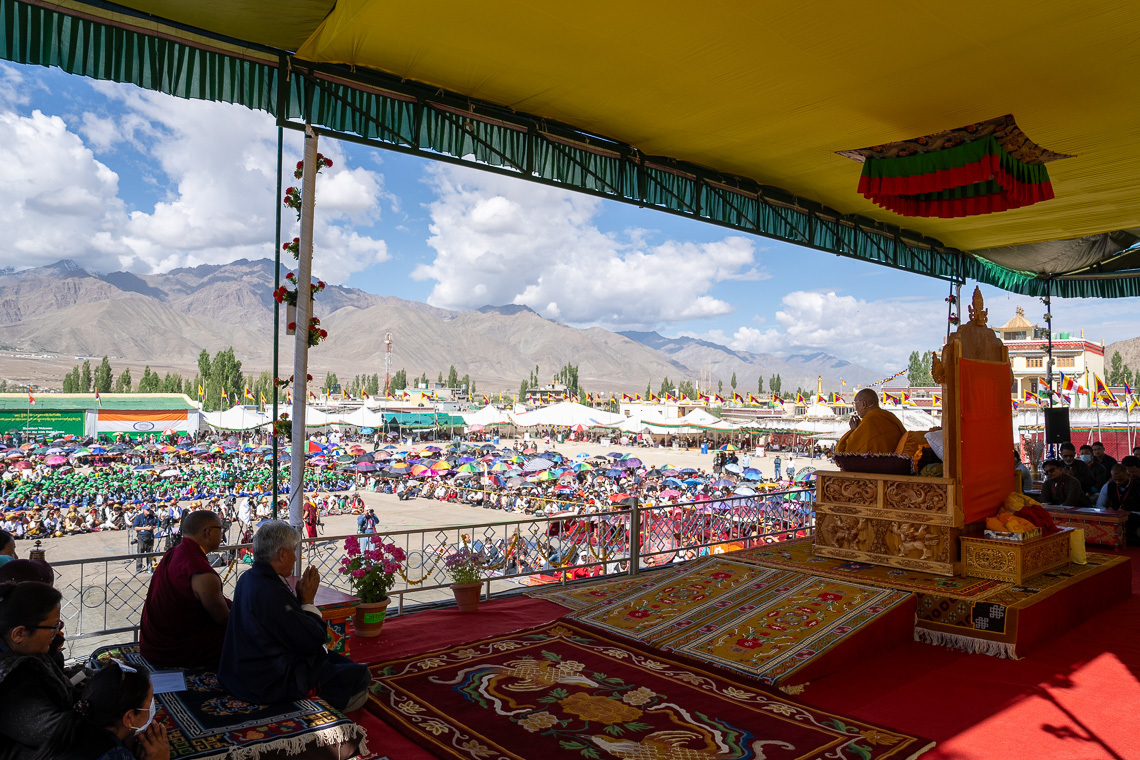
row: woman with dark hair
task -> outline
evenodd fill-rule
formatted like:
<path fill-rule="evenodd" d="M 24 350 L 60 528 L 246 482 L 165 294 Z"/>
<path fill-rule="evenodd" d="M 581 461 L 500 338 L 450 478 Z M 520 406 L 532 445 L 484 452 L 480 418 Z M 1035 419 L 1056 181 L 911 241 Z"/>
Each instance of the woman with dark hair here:
<path fill-rule="evenodd" d="M 35 760 L 151 760 L 168 760 L 170 752 L 165 726 L 154 723 L 155 701 L 152 686 L 148 675 L 120 662 L 113 661 L 95 674 L 88 682 L 80 699 L 59 720 L 51 737 L 39 750 Z M 132 736 L 138 737 L 134 753 L 123 743 Z"/>
<path fill-rule="evenodd" d="M 50 736 L 56 722 L 75 702 L 74 689 L 49 653 L 60 628 L 60 592 L 45 584 L 33 582 L 15 583 L 0 583 L 0 760 L 25 760 L 32 757 Z"/>
<path fill-rule="evenodd" d="M 15 538 L 9 531 L 0 529 L 0 566 L 18 558 L 15 549 Z"/>

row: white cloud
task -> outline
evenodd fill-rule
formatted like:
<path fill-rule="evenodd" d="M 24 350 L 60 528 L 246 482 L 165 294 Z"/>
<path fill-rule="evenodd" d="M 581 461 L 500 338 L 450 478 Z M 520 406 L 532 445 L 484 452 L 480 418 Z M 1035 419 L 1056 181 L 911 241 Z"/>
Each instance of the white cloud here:
<path fill-rule="evenodd" d="M 428 179 L 438 199 L 429 206 L 431 217 L 429 245 L 437 251 L 434 260 L 413 270 L 413 279 L 436 281 L 428 300 L 433 305 L 458 310 L 486 305 L 523 304 L 548 317 L 574 324 L 600 324 L 610 327 L 642 327 L 729 314 L 734 306 L 708 294 L 715 283 L 732 279 L 760 279 L 765 274 L 756 268 L 753 241 L 736 235 L 712 243 L 667 242 L 654 246 L 644 243 L 645 231 L 632 229 L 623 235 L 602 233 L 594 223 L 603 202 L 590 196 L 455 167 L 432 167 Z"/>
<path fill-rule="evenodd" d="M 82 258 L 96 266 L 113 267 L 125 249 L 116 233 L 127 222 L 124 207 L 118 196 L 118 176 L 97 159 L 76 135 L 69 131 L 61 118 L 34 111 L 26 117 L 10 110 L 0 111 L 0 165 L 3 169 L 0 185 L 0 205 L 4 210 L 4 226 L 8 243 L 0 256 L 0 264 L 21 267 L 47 264 L 63 258 Z"/>
<path fill-rule="evenodd" d="M 107 82 L 93 82 L 90 86 L 108 99 L 107 108 L 84 112 L 71 131 L 62 119 L 35 111 L 29 117 L 18 113 L 19 102 L 5 96 L 5 87 L 23 75 L 3 66 L 0 71 L 0 159 L 4 168 L 0 199 L 9 210 L 7 232 L 15 242 L 15 254 L 0 254 L 0 263 L 23 267 L 72 256 L 93 270 L 127 269 L 144 272 L 273 256 L 276 191 L 276 129 L 270 116 L 229 104 L 186 100 Z M 348 167 L 337 143 L 327 140 L 320 147 L 335 163 L 318 177 L 314 271 L 331 283 L 343 283 L 353 273 L 388 259 L 386 244 L 357 230 L 378 220 L 382 201 L 392 202 L 379 173 L 358 167 Z M 159 187 L 159 197 L 152 207 L 128 210 L 120 195 L 119 177 L 93 155 L 91 146 L 100 152 L 127 146 L 142 155 L 128 157 L 150 167 L 152 174 L 143 180 Z M 286 157 L 300 155 L 302 137 L 287 131 Z M 283 234 L 287 240 L 297 234 L 295 219 L 286 211 Z"/>
<path fill-rule="evenodd" d="M 84 112 L 81 118 L 82 123 L 78 130 L 88 144 L 97 152 L 102 152 L 108 150 L 123 139 L 113 119 L 101 116 L 91 112 Z"/>
<path fill-rule="evenodd" d="M 7 63 L 0 63 L 0 103 L 7 104 L 14 106 L 27 104 L 30 100 L 29 83 L 18 67 Z"/>
<path fill-rule="evenodd" d="M 720 330 L 694 336 L 725 344 L 736 350 L 782 354 L 805 351 L 821 351 L 843 359 L 873 367 L 897 367 L 904 366 L 911 351 L 937 349 L 945 342 L 945 304 L 898 299 L 867 301 L 833 292 L 792 291 L 781 298 L 782 308 L 774 314 L 778 326 L 762 329 L 742 324 L 729 336 Z"/>
<path fill-rule="evenodd" d="M 761 353 L 785 354 L 819 350 L 846 360 L 873 367 L 902 368 L 912 351 L 936 350 L 943 345 L 946 334 L 947 305 L 942 301 L 911 296 L 866 301 L 850 295 L 800 290 L 785 294 L 775 315 L 775 325 L 762 328 L 753 325 L 764 322 L 764 318 L 752 317 L 752 325 L 741 325 L 729 334 L 723 330 L 681 333 L 723 344 L 733 349 Z M 1140 316 L 1140 298 L 1111 300 L 1093 299 L 1054 299 L 1052 311 L 1055 332 L 1069 332 L 1076 338 L 1083 328 L 1088 341 L 1109 343 L 1134 337 Z M 1044 326 L 1045 307 L 1040 299 L 982 287 L 990 326 L 998 327 L 1010 320 L 1020 305 L 1030 322 Z M 969 318 L 966 306 L 974 290 L 973 284 L 963 290 L 962 319 Z"/>

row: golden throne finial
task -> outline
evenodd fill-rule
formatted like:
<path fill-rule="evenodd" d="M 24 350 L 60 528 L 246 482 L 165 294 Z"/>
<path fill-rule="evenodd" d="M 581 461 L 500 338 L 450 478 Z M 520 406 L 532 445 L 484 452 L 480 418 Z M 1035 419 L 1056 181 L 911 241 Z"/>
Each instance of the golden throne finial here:
<path fill-rule="evenodd" d="M 983 327 L 987 327 L 988 310 L 984 309 L 983 299 L 979 287 L 976 286 L 969 309 L 969 315 L 971 323 Z"/>

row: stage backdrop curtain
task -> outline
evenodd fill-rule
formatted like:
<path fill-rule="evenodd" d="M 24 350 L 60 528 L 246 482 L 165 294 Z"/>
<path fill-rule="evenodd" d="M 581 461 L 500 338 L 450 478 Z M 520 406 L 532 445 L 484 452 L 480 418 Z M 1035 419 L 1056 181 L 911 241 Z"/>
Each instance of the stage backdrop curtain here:
<path fill-rule="evenodd" d="M 961 449 L 962 495 L 965 523 L 974 522 L 995 514 L 1013 485 L 1011 380 L 1009 363 L 961 359 L 959 363 L 961 403 Z"/>

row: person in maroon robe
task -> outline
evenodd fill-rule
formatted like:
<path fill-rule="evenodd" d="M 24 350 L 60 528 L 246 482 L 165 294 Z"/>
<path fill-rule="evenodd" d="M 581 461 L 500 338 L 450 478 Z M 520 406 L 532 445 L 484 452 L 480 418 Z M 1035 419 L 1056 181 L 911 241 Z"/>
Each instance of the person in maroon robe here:
<path fill-rule="evenodd" d="M 221 579 L 208 560 L 207 553 L 217 550 L 222 541 L 222 524 L 216 512 L 202 510 L 187 513 L 181 523 L 182 541 L 165 553 L 153 575 L 142 614 L 140 637 L 140 652 L 154 666 L 187 668 L 204 667 L 215 669 L 218 665 L 230 609 L 230 601 L 223 595 Z"/>
<path fill-rule="evenodd" d="M 317 538 L 317 528 L 320 521 L 320 515 L 319 510 L 315 502 L 315 494 L 305 501 L 302 518 L 309 538 Z"/>

